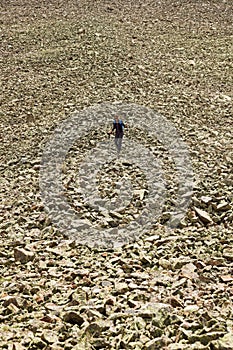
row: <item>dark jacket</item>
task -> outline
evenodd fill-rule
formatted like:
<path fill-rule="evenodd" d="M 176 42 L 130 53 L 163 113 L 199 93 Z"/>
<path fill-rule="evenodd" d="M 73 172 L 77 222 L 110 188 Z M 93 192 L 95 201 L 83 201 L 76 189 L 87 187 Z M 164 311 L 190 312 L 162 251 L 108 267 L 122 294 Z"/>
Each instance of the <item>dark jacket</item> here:
<path fill-rule="evenodd" d="M 124 133 L 124 129 L 125 125 L 124 125 L 123 121 L 119 120 L 119 123 L 116 123 L 116 121 L 113 122 L 113 127 L 112 131 L 115 130 L 116 130 L 115 133 L 115 138 L 122 138 Z"/>

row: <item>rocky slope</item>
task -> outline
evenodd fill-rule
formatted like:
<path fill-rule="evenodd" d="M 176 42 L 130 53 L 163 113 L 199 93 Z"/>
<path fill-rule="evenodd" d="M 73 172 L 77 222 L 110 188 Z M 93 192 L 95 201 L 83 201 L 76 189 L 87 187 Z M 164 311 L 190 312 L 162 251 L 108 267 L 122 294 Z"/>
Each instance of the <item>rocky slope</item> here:
<path fill-rule="evenodd" d="M 1 22 L 1 98 L 0 123 L 1 140 L 0 147 L 0 179 L 1 183 L 0 224 L 1 245 L 0 254 L 0 344 L 2 349 L 78 349 L 188 349 L 233 350 L 233 281 L 232 190 L 233 186 L 232 109 L 232 1 L 107 1 L 29 2 L 15 1 L 2 1 Z M 165 225 L 170 207 L 165 208 L 154 228 L 136 240 L 116 249 L 96 249 L 80 244 L 60 232 L 51 222 L 44 209 L 39 192 L 40 161 L 44 146 L 55 127 L 73 112 L 97 103 L 118 101 L 118 100 L 150 107 L 165 116 L 179 131 L 189 148 L 195 175 L 194 193 L 188 210 L 179 227 L 168 231 Z M 139 168 L 127 167 L 121 159 L 107 165 L 108 176 L 105 170 L 99 173 L 100 189 L 105 197 L 117 196 L 117 188 L 111 188 L 119 180 L 114 171 L 115 165 L 134 182 L 134 191 L 146 188 L 143 175 Z M 63 174 L 63 181 L 67 188 L 67 197 L 74 206 L 81 200 L 75 193 L 75 180 L 79 157 L 94 145 L 90 143 L 91 134 L 80 144 L 76 144 L 69 152 Z M 82 205 L 75 208 L 94 222 L 115 226 L 126 222 L 140 213 L 144 198 L 137 192 L 131 207 L 118 215 L 109 214 L 104 223 L 98 214 Z M 153 141 L 144 133 L 129 127 L 127 137 L 137 138 L 149 148 Z M 175 187 L 165 153 L 161 149 L 171 196 Z M 102 140 L 102 134 L 96 136 L 96 140 Z"/>

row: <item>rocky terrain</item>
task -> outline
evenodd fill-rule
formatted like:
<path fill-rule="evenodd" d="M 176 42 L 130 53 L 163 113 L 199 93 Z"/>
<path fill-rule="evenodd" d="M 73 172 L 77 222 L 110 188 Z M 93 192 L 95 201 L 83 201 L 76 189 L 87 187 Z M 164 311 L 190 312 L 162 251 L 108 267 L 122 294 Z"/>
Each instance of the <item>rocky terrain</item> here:
<path fill-rule="evenodd" d="M 0 348 L 12 350 L 36 349 L 55 350 L 108 349 L 233 350 L 233 204 L 232 61 L 232 4 L 231 0 L 219 1 L 133 1 L 127 0 L 35 1 L 1 0 L 1 49 L 0 170 Z M 178 131 L 189 149 L 194 175 L 194 186 L 190 204 L 178 227 L 170 229 L 166 226 L 175 197 L 176 187 L 172 163 L 163 147 L 143 130 L 130 125 L 125 134 L 125 140 L 136 139 L 163 161 L 168 197 L 161 214 L 152 228 L 136 239 L 116 248 L 91 247 L 60 231 L 51 221 L 41 200 L 39 178 L 44 147 L 56 127 L 73 113 L 93 105 L 121 101 L 148 107 L 162 114 Z M 104 133 L 91 131 L 69 149 L 63 169 L 63 179 L 67 200 L 82 217 L 105 228 L 124 225 L 139 216 L 147 199 L 147 183 L 142 169 L 119 158 L 114 158 L 98 172 L 99 190 L 103 198 L 117 198 L 119 182 L 124 177 L 132 182 L 133 200 L 123 209 L 102 214 L 97 210 L 86 206 L 77 189 L 77 171 L 86 152 L 95 146 L 95 142 L 105 140 L 105 133 L 111 126 L 107 124 L 103 126 Z"/>

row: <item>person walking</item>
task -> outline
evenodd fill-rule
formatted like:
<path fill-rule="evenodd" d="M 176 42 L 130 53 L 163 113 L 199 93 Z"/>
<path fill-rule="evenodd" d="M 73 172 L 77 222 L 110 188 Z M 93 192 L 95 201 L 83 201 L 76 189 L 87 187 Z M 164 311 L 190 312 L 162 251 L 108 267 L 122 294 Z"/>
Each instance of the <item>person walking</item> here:
<path fill-rule="evenodd" d="M 109 136 L 115 131 L 115 143 L 117 150 L 119 156 L 120 151 L 121 151 L 123 135 L 124 135 L 124 129 L 126 126 L 121 119 L 120 120 L 118 116 L 115 116 L 112 129 L 108 132 Z"/>

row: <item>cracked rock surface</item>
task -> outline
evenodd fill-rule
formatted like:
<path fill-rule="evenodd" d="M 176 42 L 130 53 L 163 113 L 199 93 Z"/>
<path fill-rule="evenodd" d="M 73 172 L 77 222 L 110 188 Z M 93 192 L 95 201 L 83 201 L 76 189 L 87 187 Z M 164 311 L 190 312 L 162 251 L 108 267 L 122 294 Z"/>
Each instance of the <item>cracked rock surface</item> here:
<path fill-rule="evenodd" d="M 3 1 L 1 5 L 1 49 L 0 175 L 0 348 L 12 350 L 40 349 L 51 350 L 125 349 L 144 350 L 160 349 L 169 350 L 233 350 L 233 344 L 233 206 L 232 61 L 232 1 L 123 1 L 93 0 L 83 1 Z M 189 149 L 194 175 L 194 185 L 189 206 L 178 227 L 171 229 L 167 228 L 176 199 L 177 183 L 174 165 L 163 145 L 143 129 L 128 124 L 123 141 L 136 140 L 162 162 L 165 187 L 167 195 L 155 224 L 137 237 L 132 236 L 124 245 L 109 249 L 88 246 L 59 230 L 48 215 L 40 197 L 39 175 L 44 146 L 58 125 L 74 112 L 93 105 L 115 101 L 122 101 L 148 107 L 166 117 L 176 128 Z M 71 147 L 62 168 L 62 181 L 67 201 L 81 218 L 105 229 L 115 230 L 139 218 L 148 200 L 150 185 L 143 169 L 122 157 L 113 159 L 101 167 L 97 175 L 97 188 L 100 194 L 100 200 L 87 204 L 78 188 L 78 170 L 85 155 L 99 142 L 108 141 L 106 132 L 111 128 L 111 117 L 109 122 L 102 126 L 103 132 L 91 130 Z M 123 193 L 121 202 L 117 202 L 121 189 L 126 183 L 131 194 Z M 111 201 L 116 204 L 108 210 L 103 205 Z"/>

